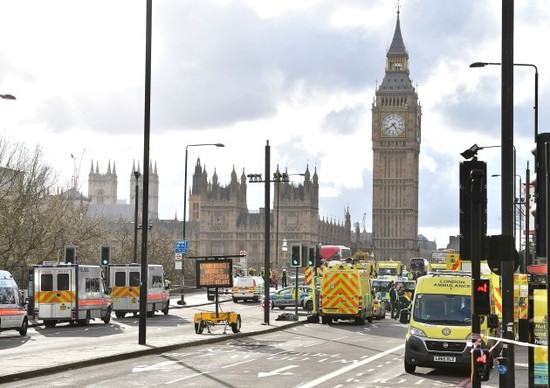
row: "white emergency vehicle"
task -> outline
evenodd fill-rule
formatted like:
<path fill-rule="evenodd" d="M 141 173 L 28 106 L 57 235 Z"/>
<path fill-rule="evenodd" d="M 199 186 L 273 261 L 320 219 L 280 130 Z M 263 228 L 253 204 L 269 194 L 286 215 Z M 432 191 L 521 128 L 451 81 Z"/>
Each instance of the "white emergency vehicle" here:
<path fill-rule="evenodd" d="M 37 265 L 33 266 L 33 279 L 31 292 L 33 296 L 34 314 L 35 319 L 42 320 L 46 327 L 55 327 L 57 323 L 65 322 L 87 325 L 91 320 L 100 319 L 106 324 L 110 322 L 112 307 L 111 299 L 105 290 L 101 267 L 97 265 L 56 264 Z"/>
<path fill-rule="evenodd" d="M 27 333 L 28 324 L 27 311 L 24 305 L 24 301 L 21 293 L 14 279 L 10 272 L 2 270 L 0 270 L 0 331 L 9 330 L 17 330 L 21 336 L 25 336 Z"/>
<path fill-rule="evenodd" d="M 141 264 L 128 264 L 118 265 L 114 264 L 109 266 L 109 285 L 111 289 L 111 295 L 113 299 L 113 310 L 117 318 L 123 318 L 128 313 L 138 314 L 140 309 L 140 288 L 141 268 Z M 166 316 L 169 311 L 169 286 L 165 286 L 165 277 L 162 265 L 148 264 L 147 294 L 147 316 L 152 317 L 156 311 L 162 311 Z"/>

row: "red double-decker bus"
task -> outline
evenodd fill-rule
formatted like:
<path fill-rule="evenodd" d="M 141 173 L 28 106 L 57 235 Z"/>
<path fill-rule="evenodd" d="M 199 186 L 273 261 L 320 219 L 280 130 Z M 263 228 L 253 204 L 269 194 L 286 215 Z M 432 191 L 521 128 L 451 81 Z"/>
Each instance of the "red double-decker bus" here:
<path fill-rule="evenodd" d="M 334 261 L 332 260 L 340 261 L 344 261 L 352 258 L 351 252 L 351 248 L 341 245 L 322 245 L 320 250 L 320 254 L 323 261 Z"/>

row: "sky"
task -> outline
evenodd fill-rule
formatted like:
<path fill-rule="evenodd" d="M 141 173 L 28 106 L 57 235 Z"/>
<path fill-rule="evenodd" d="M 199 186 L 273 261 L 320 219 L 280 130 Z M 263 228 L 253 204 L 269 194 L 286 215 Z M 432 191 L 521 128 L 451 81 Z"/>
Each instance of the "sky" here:
<path fill-rule="evenodd" d="M 348 206 L 352 222 L 372 232 L 372 101 L 384 75 L 386 55 L 395 30 L 398 0 L 153 0 L 150 157 L 160 176 L 159 215 L 161 219 L 183 218 L 185 147 L 190 144 L 223 143 L 225 147 L 189 147 L 188 183 L 198 157 L 211 178 L 215 171 L 221 185 L 229 184 L 231 172 L 265 173 L 265 145 L 270 142 L 272 173 L 278 165 L 291 174 L 317 170 L 320 186 L 320 217 L 342 223 Z M 14 94 L 16 101 L 0 100 L 0 134 L 9 141 L 42 146 L 45 161 L 58 173 L 58 187 L 70 188 L 75 177 L 79 189 L 87 196 L 87 179 L 92 163 L 105 173 L 109 162 L 116 165 L 119 199 L 129 201 L 132 163 L 143 165 L 145 84 L 146 0 L 0 0 L 0 94 Z M 419 233 L 445 247 L 451 235 L 459 235 L 459 174 L 460 153 L 474 144 L 485 147 L 501 144 L 501 67 L 469 68 L 471 62 L 501 62 L 501 0 L 477 1 L 400 0 L 400 26 L 410 60 L 410 75 L 423 108 L 419 193 Z M 539 132 L 548 132 L 547 114 L 550 66 L 548 51 L 541 43 L 550 37 L 550 10 L 545 0 L 515 1 L 514 63 L 535 64 L 539 74 Z M 528 163 L 533 174 L 535 67 L 514 66 L 514 138 L 518 197 Z M 501 148 L 479 150 L 479 159 L 488 162 L 488 235 L 501 233 L 500 176 Z M 264 185 L 250 184 L 248 188 L 248 208 L 254 212 L 264 205 Z M 290 180 L 300 184 L 299 175 Z"/>

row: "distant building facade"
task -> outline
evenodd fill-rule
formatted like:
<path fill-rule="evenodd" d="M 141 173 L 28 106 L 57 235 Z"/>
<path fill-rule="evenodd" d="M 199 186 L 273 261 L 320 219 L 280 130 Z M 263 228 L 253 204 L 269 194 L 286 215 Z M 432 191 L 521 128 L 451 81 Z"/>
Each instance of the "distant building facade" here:
<path fill-rule="evenodd" d="M 233 168 L 229 184 L 221 186 L 215 171 L 210 182 L 205 168 L 198 158 L 193 175 L 189 199 L 189 227 L 186 238 L 190 241 L 191 247 L 199 256 L 218 255 L 232 255 L 246 252 L 246 266 L 261 269 L 265 260 L 265 208 L 260 208 L 258 212 L 251 212 L 247 205 L 247 180 L 244 170 L 239 178 Z M 334 244 L 351 245 L 351 219 L 348 208 L 344 210 L 344 221 L 340 223 L 319 218 L 319 184 L 317 172 L 311 173 L 306 166 L 303 183 L 296 185 L 290 182 L 273 183 L 273 202 L 270 206 L 270 262 L 273 268 L 281 269 L 289 266 L 289 251 L 283 252 L 283 241 L 286 241 L 288 249 L 294 243 L 313 245 L 320 243 L 325 244 Z M 276 173 L 280 173 L 278 167 Z"/>

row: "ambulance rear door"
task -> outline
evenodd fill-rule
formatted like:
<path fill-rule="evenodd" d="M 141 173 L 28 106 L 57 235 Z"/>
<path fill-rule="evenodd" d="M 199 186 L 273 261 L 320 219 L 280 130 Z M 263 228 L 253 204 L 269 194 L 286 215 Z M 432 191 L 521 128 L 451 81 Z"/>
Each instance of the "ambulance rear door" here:
<path fill-rule="evenodd" d="M 56 319 L 70 319 L 72 310 L 76 307 L 76 295 L 74 273 L 74 266 L 66 267 L 35 267 L 35 309 L 38 313 L 38 318 L 43 319 L 53 318 Z"/>
<path fill-rule="evenodd" d="M 113 302 L 113 311 L 139 311 L 140 278 L 140 268 L 137 266 L 110 266 L 110 275 L 109 277 L 111 286 Z"/>

